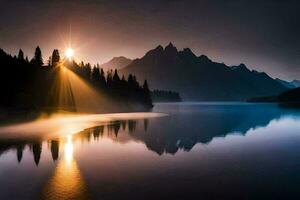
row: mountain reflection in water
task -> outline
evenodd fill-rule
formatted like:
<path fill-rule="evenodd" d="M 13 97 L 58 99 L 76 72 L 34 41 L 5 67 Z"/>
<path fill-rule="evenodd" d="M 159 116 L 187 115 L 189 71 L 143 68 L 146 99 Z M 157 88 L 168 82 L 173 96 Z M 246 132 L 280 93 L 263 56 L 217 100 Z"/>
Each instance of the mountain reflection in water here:
<path fill-rule="evenodd" d="M 182 199 L 200 197 L 207 199 L 271 199 L 275 197 L 291 197 L 298 193 L 298 187 L 300 180 L 295 174 L 300 158 L 300 134 L 300 114 L 298 110 L 283 109 L 274 104 L 202 103 L 198 104 L 157 104 L 153 111 L 169 114 L 147 118 L 145 114 L 135 117 L 109 118 L 109 120 L 95 121 L 94 116 L 91 124 L 85 118 L 83 123 L 77 118 L 72 123 L 72 118 L 67 119 L 67 128 L 60 124 L 59 128 L 63 128 L 63 132 L 50 133 L 50 124 L 46 123 L 39 124 L 37 129 L 31 125 L 30 129 L 26 129 L 27 125 L 18 125 L 14 130 L 12 125 L 8 128 L 0 128 L 0 132 L 7 129 L 12 132 L 0 134 L 0 191 L 0 199 L 69 199 Z M 46 125 L 45 130 L 47 137 L 40 137 L 43 131 L 42 125 Z M 15 129 L 19 132 L 24 128 L 25 133 L 18 137 Z M 72 131 L 68 134 L 66 130 L 75 130 L 82 129 L 76 132 Z M 31 135 L 29 131 L 37 131 Z M 70 124 L 77 125 L 74 129 Z M 29 179 L 31 184 L 26 184 Z"/>
<path fill-rule="evenodd" d="M 283 116 L 287 116 L 291 115 L 291 110 L 274 109 L 274 106 L 267 106 L 262 110 L 258 107 L 253 106 L 243 108 L 242 103 L 239 108 L 235 105 L 231 107 L 229 103 L 226 109 L 222 110 L 213 106 L 207 106 L 202 108 L 201 112 L 194 112 L 188 108 L 179 112 L 187 114 L 178 116 L 175 103 L 170 111 L 165 105 L 161 108 L 158 106 L 159 111 L 171 113 L 168 117 L 156 119 L 117 120 L 104 123 L 101 125 L 85 129 L 72 135 L 72 140 L 78 140 L 88 142 L 92 140 L 97 141 L 107 137 L 117 143 L 125 143 L 132 140 L 144 143 L 148 149 L 160 155 L 164 153 L 170 154 L 174 154 L 179 150 L 189 151 L 198 143 L 206 144 L 216 137 L 224 137 L 228 134 L 238 134 L 242 135 L 251 129 L 267 126 L 270 121 L 279 119 Z M 21 162 L 24 148 L 28 146 L 33 155 L 35 164 L 39 164 L 42 148 L 42 144 L 43 140 L 27 140 L 10 139 L 1 140 L 0 136 L 0 154 L 10 149 L 16 149 L 17 161 Z M 65 139 L 55 138 L 50 140 L 46 140 L 54 161 L 58 159 L 59 154 L 60 144 Z M 137 128 L 139 122 L 141 126 Z M 295 115 L 295 110 L 292 116 Z"/>

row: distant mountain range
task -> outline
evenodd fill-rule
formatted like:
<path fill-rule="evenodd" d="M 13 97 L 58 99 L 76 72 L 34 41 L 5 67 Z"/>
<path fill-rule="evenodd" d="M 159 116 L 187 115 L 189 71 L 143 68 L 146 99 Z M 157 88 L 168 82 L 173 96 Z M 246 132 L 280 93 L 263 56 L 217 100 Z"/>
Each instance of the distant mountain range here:
<path fill-rule="evenodd" d="M 284 86 L 290 89 L 292 89 L 296 87 L 295 85 L 290 82 L 277 78 L 275 80 Z"/>
<path fill-rule="evenodd" d="M 295 88 L 298 87 L 300 87 L 300 80 L 294 80 L 290 82 L 291 84 L 295 86 Z"/>
<path fill-rule="evenodd" d="M 289 82 L 281 79 L 276 78 L 275 80 L 277 81 L 286 87 L 290 89 L 292 89 L 296 88 L 300 86 L 300 81 L 298 80 L 294 80 Z"/>
<path fill-rule="evenodd" d="M 120 70 L 121 74 L 127 75 L 131 73 L 137 76 L 140 81 L 147 79 L 151 89 L 157 89 L 178 91 L 184 100 L 218 101 L 241 100 L 245 100 L 252 97 L 276 95 L 289 89 L 286 85 L 272 78 L 263 72 L 258 72 L 254 70 L 250 70 L 243 64 L 236 66 L 228 66 L 222 63 L 214 62 L 204 55 L 196 56 L 188 47 L 178 52 L 177 48 L 171 43 L 164 48 L 160 45 L 154 49 L 150 50 L 141 58 L 133 60 L 130 64 Z"/>
<path fill-rule="evenodd" d="M 105 70 L 114 69 L 120 70 L 121 69 L 128 65 L 132 62 L 132 60 L 123 56 L 118 56 L 120 57 L 115 57 L 111 59 L 111 60 L 107 62 L 102 64 L 101 67 L 102 68 Z"/>

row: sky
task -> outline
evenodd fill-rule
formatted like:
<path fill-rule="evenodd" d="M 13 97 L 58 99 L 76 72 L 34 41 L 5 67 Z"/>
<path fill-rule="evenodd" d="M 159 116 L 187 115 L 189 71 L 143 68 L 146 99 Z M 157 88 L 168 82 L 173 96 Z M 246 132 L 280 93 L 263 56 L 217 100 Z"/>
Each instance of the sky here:
<path fill-rule="evenodd" d="M 159 45 L 166 46 L 170 41 L 179 49 L 189 47 L 197 55 L 205 54 L 212 60 L 230 65 L 237 65 L 244 62 L 249 68 L 267 72 L 270 76 L 291 80 L 300 78 L 300 1 L 293 0 L 172 0 L 75 0 L 0 0 L 0 48 L 12 54 L 16 54 L 21 47 L 30 58 L 33 54 L 34 50 L 37 45 L 41 47 L 45 60 L 49 57 L 54 48 L 58 48 L 62 53 L 70 44 L 75 50 L 76 59 L 94 63 L 103 63 L 115 56 L 125 56 L 131 58 L 141 57 L 149 50 Z"/>

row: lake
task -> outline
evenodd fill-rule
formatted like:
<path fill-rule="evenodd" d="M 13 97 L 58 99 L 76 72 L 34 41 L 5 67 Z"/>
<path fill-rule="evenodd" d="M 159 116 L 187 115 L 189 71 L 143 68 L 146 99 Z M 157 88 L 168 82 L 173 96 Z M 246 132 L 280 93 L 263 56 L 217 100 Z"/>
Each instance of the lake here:
<path fill-rule="evenodd" d="M 10 125 L 0 126 L 0 199 L 298 199 L 300 194 L 300 110 L 282 108 L 274 104 L 229 103 L 166 103 L 156 104 L 151 113 L 114 114 L 108 115 L 57 116 L 49 118 L 41 118 L 32 122 Z"/>

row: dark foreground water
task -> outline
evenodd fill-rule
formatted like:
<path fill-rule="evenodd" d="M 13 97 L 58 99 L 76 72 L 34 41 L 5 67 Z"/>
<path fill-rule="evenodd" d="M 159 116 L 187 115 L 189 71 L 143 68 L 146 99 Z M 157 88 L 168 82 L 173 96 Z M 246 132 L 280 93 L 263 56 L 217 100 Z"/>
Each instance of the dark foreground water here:
<path fill-rule="evenodd" d="M 268 104 L 202 103 L 200 104 L 157 104 L 152 112 L 159 112 L 168 113 L 168 116 L 142 114 L 138 116 L 132 114 L 120 117 L 109 117 L 98 123 L 96 115 L 91 118 L 85 116 L 61 120 L 24 124 L 0 128 L 0 199 L 185 199 L 300 199 L 300 111 L 280 108 L 276 105 Z M 80 122 L 85 118 L 84 127 Z M 50 129 L 53 125 L 57 129 Z"/>

